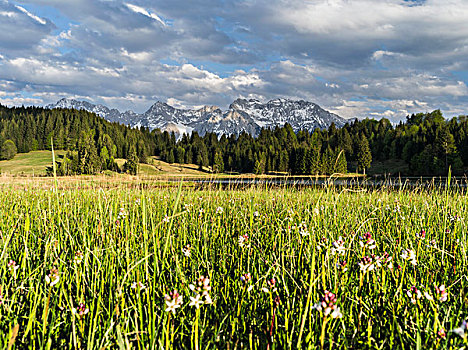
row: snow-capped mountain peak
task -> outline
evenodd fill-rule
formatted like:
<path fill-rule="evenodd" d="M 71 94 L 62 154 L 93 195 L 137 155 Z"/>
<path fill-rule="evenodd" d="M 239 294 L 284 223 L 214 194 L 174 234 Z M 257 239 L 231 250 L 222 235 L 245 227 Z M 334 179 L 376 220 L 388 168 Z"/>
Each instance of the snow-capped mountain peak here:
<path fill-rule="evenodd" d="M 184 133 L 196 131 L 202 136 L 207 132 L 214 132 L 219 135 L 226 134 L 239 134 L 243 132 L 247 132 L 255 136 L 259 134 L 261 127 L 272 128 L 289 123 L 295 132 L 302 129 L 312 130 L 316 128 L 326 128 L 333 122 L 338 128 L 345 124 L 346 120 L 323 109 L 315 103 L 300 100 L 298 101 L 280 98 L 263 103 L 259 100 L 239 98 L 233 101 L 226 112 L 215 106 L 205 106 L 196 110 L 188 109 L 179 109 L 171 106 L 166 103 L 159 101 L 154 104 L 143 114 L 139 114 L 129 111 L 122 113 L 115 109 L 111 109 L 102 105 L 95 105 L 85 101 L 79 101 L 71 99 L 61 99 L 55 104 L 46 106 L 46 108 L 56 108 L 83 109 L 94 113 L 110 121 L 123 123 L 135 127 L 146 127 L 152 130 L 158 128 L 164 131 L 175 132 L 179 138 Z"/>

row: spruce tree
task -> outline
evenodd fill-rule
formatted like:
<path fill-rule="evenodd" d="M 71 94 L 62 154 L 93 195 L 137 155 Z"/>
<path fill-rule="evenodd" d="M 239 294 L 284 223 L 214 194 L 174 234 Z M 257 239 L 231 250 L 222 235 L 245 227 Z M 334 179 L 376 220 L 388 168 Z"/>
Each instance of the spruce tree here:
<path fill-rule="evenodd" d="M 363 134 L 362 134 L 358 144 L 358 151 L 357 155 L 358 169 L 363 171 L 364 175 L 366 173 L 366 169 L 371 165 L 372 160 L 372 156 L 370 150 L 369 143 L 365 135 Z"/>

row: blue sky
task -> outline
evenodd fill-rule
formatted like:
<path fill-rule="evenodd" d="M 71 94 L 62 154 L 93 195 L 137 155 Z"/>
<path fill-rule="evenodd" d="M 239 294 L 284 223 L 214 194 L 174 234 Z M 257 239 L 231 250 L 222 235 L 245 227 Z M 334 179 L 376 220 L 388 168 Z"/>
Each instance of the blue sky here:
<path fill-rule="evenodd" d="M 65 97 L 87 100 L 123 110 L 131 109 L 141 113 L 158 100 L 179 107 L 198 107 L 204 105 L 215 105 L 225 108 L 236 98 L 255 98 L 264 101 L 279 97 L 312 101 L 344 117 L 386 117 L 396 121 L 413 112 L 428 111 L 439 108 L 449 117 L 468 113 L 468 0 L 306 0 L 127 0 L 0 0 L 0 103 L 8 105 L 44 105 Z"/>

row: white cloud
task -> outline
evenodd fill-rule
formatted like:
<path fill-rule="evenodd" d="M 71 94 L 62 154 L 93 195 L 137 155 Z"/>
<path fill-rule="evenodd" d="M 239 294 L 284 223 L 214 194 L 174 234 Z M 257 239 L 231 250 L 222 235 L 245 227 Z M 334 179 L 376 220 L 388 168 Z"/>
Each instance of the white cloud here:
<path fill-rule="evenodd" d="M 8 81 L 8 90 L 17 93 L 16 98 L 33 93 L 45 103 L 67 96 L 87 99 L 121 109 L 130 108 L 141 112 L 157 100 L 168 101 L 177 106 L 193 107 L 205 104 L 225 107 L 237 97 L 254 98 L 265 100 L 281 97 L 311 100 L 345 117 L 366 116 L 389 116 L 394 119 L 422 109 L 441 108 L 448 113 L 465 113 L 468 102 L 467 82 L 455 77 L 453 71 L 468 71 L 468 3 L 463 0 L 428 0 L 415 5 L 399 0 L 372 1 L 368 0 L 243 0 L 192 0 L 188 12 L 186 0 L 156 1 L 144 0 L 123 1 L 85 0 L 18 0 L 19 7 L 0 0 L 0 83 Z M 29 10 L 28 4 L 53 6 L 72 24 L 54 27 L 54 17 L 40 19 Z M 12 101 L 13 95 L 1 96 Z"/>
<path fill-rule="evenodd" d="M 31 13 L 24 8 L 20 6 L 16 5 L 15 7 L 19 10 L 24 13 L 31 18 L 37 22 L 43 25 L 46 25 L 47 22 L 43 19 Z"/>
<path fill-rule="evenodd" d="M 143 8 L 132 4 L 126 3 L 125 4 L 128 8 L 136 13 L 138 13 L 153 19 L 155 20 L 164 26 L 166 26 L 166 24 L 158 15 L 149 12 Z"/>

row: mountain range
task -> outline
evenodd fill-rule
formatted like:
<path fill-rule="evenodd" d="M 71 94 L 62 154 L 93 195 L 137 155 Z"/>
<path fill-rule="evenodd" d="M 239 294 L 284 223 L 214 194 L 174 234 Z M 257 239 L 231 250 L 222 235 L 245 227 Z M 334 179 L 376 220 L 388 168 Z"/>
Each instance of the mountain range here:
<path fill-rule="evenodd" d="M 87 102 L 64 98 L 53 104 L 47 105 L 46 108 L 82 109 L 96 114 L 111 122 L 116 122 L 128 125 L 132 127 L 146 127 L 152 130 L 157 128 L 173 132 L 180 138 L 184 133 L 190 134 L 193 130 L 202 135 L 208 132 L 214 132 L 218 135 L 240 134 L 245 131 L 256 137 L 262 128 L 272 128 L 289 123 L 296 132 L 300 130 L 312 130 L 316 128 L 326 129 L 332 123 L 341 128 L 346 122 L 344 118 L 329 112 L 314 103 L 301 100 L 297 101 L 286 99 L 276 99 L 265 103 L 252 99 L 237 99 L 224 111 L 215 106 L 205 106 L 199 109 L 178 109 L 162 102 L 155 102 L 145 113 L 139 114 L 132 111 L 121 112 L 116 109 L 111 109 L 103 105 L 97 105 Z"/>

